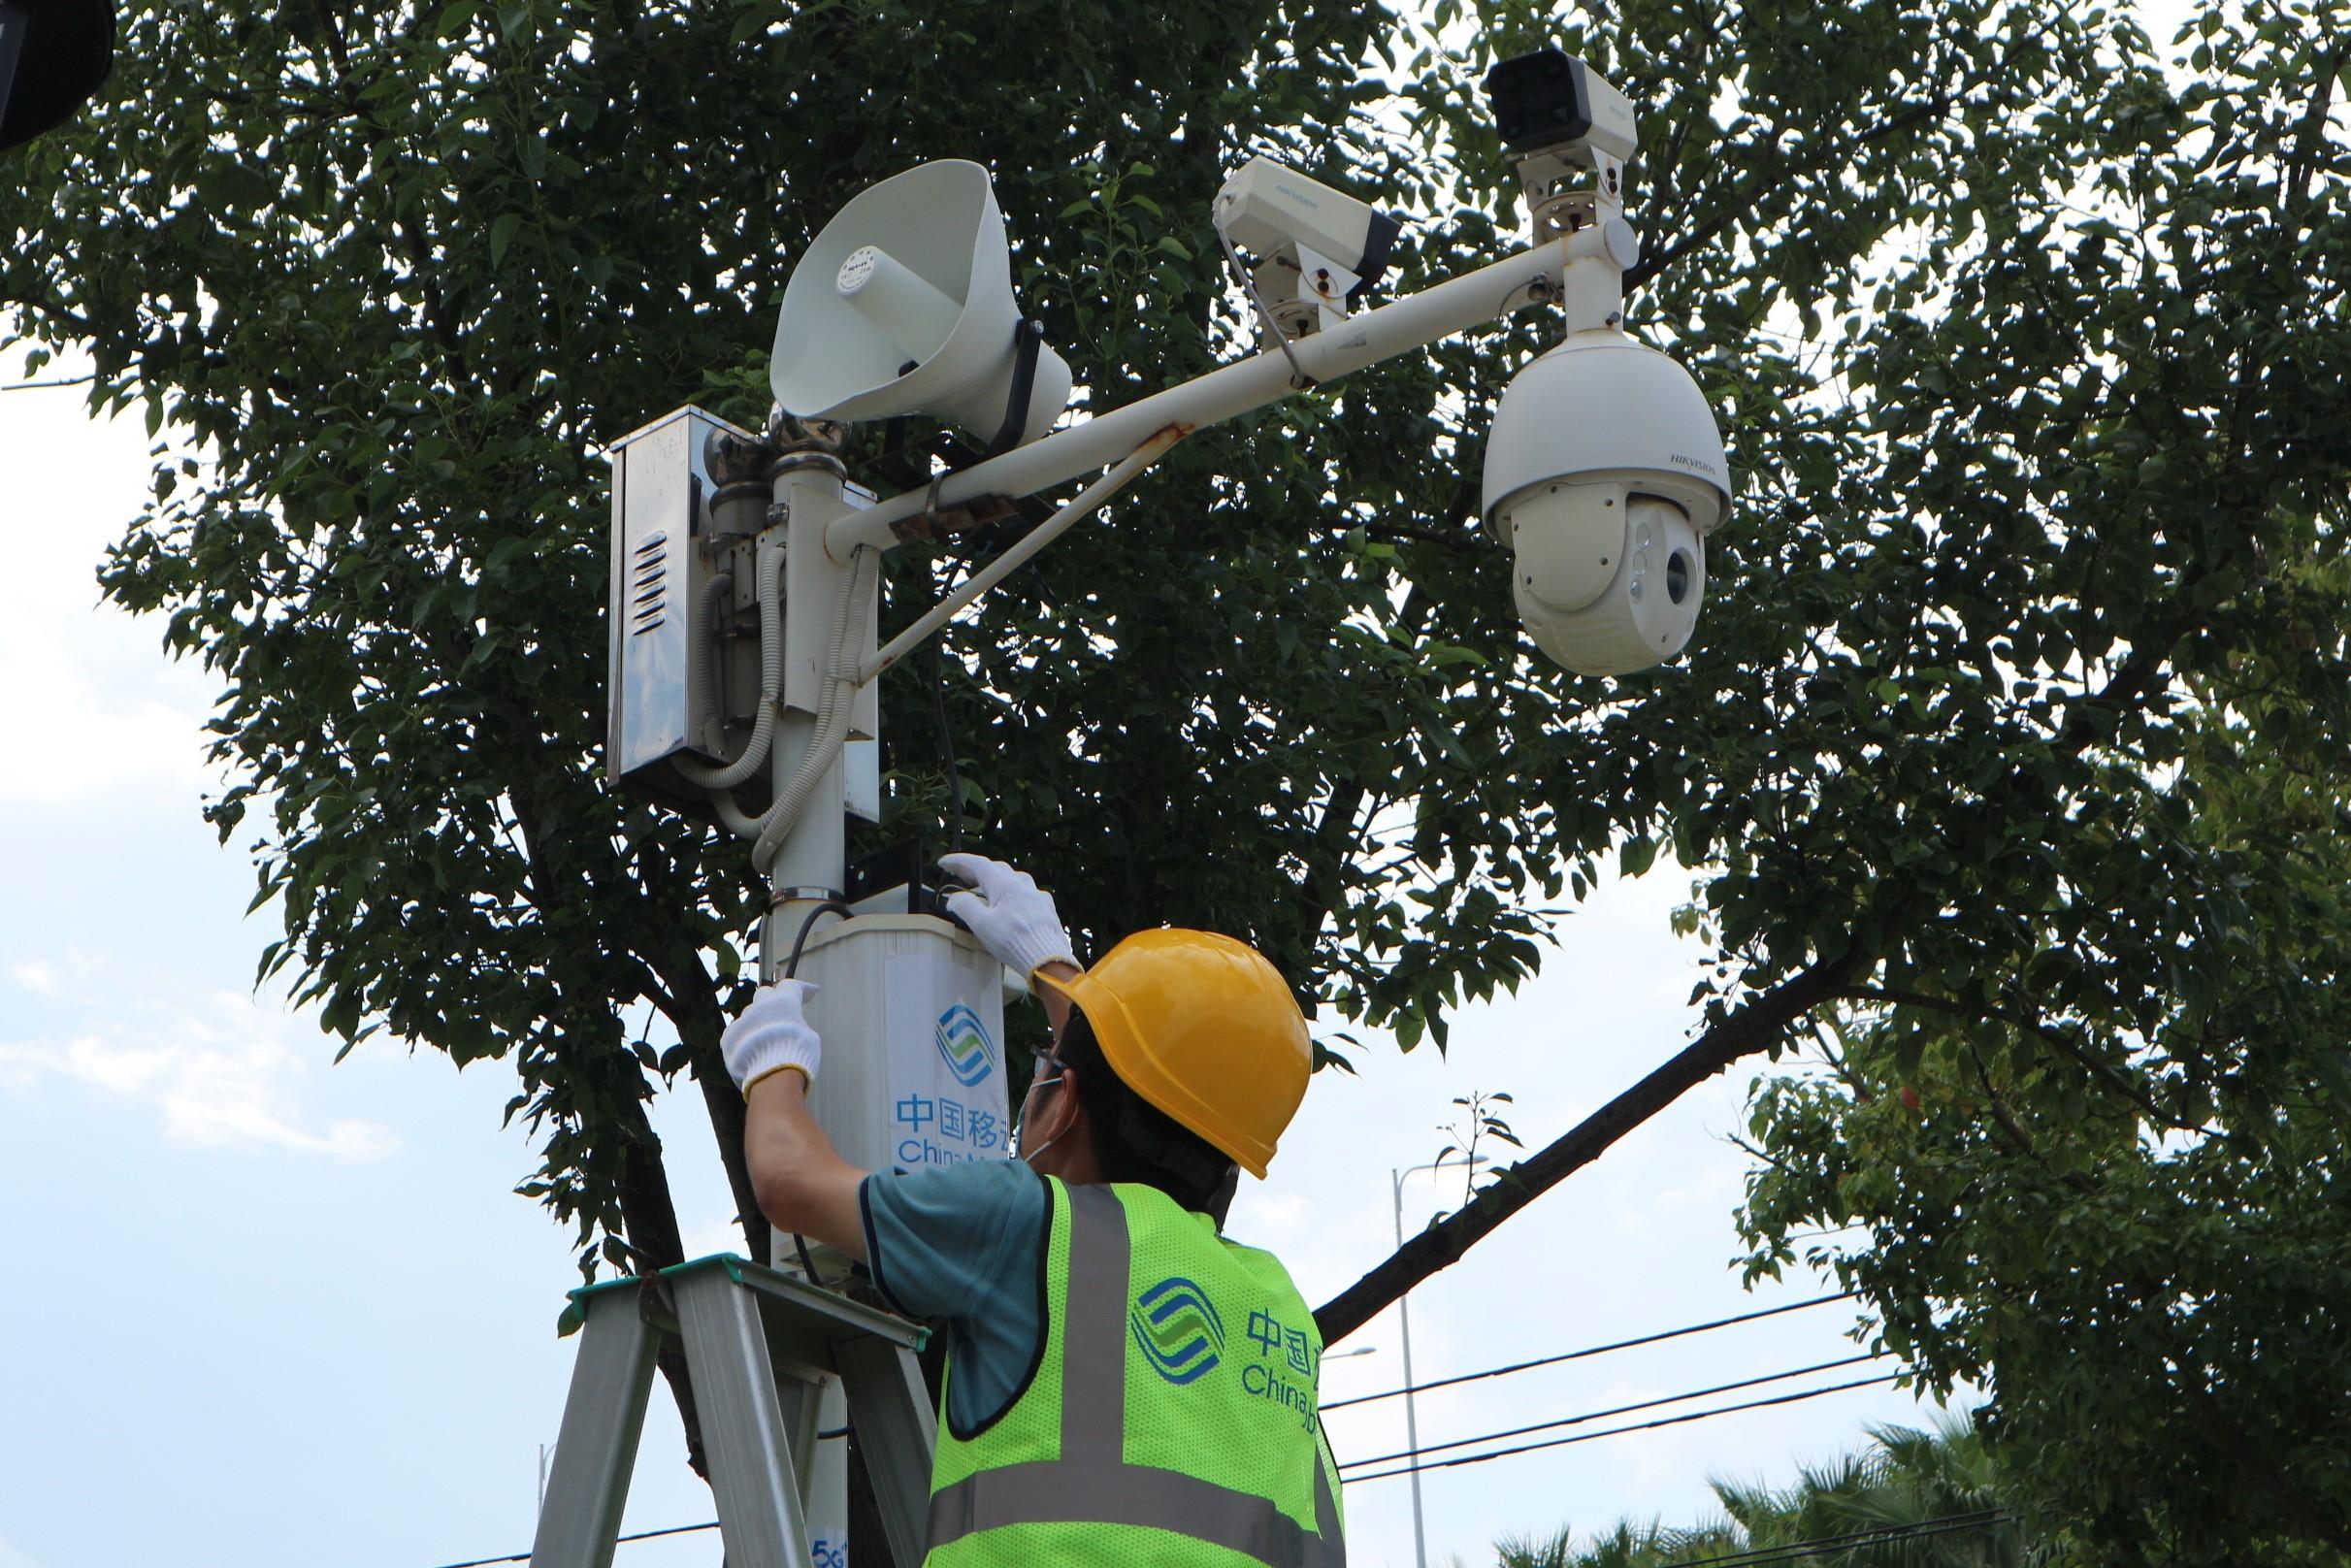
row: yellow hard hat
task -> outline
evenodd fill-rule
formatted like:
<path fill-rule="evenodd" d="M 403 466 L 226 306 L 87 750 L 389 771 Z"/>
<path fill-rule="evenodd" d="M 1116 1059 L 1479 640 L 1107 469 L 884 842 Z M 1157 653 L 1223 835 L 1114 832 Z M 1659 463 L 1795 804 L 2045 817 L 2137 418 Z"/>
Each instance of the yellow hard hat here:
<path fill-rule="evenodd" d="M 1313 1068 L 1309 1030 L 1290 989 L 1269 961 L 1243 942 L 1223 934 L 1180 929 L 1159 929 L 1133 933 L 1118 943 L 1090 969 L 1070 980 L 1038 974 L 1035 980 L 1066 997 L 1084 1013 L 1112 1070 L 1138 1095 L 1262 1179 L 1282 1134 L 1302 1099 Z"/>

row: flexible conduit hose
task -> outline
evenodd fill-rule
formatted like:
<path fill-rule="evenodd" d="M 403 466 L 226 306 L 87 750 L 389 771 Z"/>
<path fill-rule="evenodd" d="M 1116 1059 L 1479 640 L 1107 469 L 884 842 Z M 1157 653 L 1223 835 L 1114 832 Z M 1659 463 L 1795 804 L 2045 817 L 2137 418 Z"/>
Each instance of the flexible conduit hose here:
<path fill-rule="evenodd" d="M 723 826 L 740 839 L 757 839 L 761 830 L 761 819 L 743 811 L 730 790 L 713 790 L 705 792 Z"/>
<path fill-rule="evenodd" d="M 782 594 L 779 582 L 783 557 L 782 548 L 762 542 L 757 551 L 755 571 L 756 593 L 761 614 L 761 698 L 752 734 L 742 755 L 718 768 L 682 755 L 673 759 L 675 768 L 687 780 L 712 792 L 726 792 L 753 777 L 765 761 L 772 741 L 783 678 Z M 715 718 L 719 704 L 715 652 L 707 637 L 702 639 L 706 710 Z M 732 585 L 731 576 L 721 574 L 709 586 Z M 710 603 L 706 597 L 702 626 L 711 625 Z M 734 802 L 730 800 L 720 804 L 722 818 Z"/>
<path fill-rule="evenodd" d="M 852 640 L 865 598 L 877 576 L 868 570 L 880 555 L 874 547 L 860 545 L 853 554 L 851 570 L 836 606 L 832 658 L 817 716 L 817 728 L 796 772 L 760 820 L 760 833 L 752 851 L 753 866 L 763 874 L 799 820 L 808 799 L 845 742 L 859 685 L 859 661 Z"/>
<path fill-rule="evenodd" d="M 702 743 L 705 749 L 724 756 L 724 723 L 721 711 L 720 646 L 715 631 L 718 608 L 734 586 L 733 573 L 719 572 L 704 584 L 692 626 L 696 633 L 690 649 L 689 679 L 702 707 Z M 677 760 L 681 765 L 698 761 L 680 756 Z"/>

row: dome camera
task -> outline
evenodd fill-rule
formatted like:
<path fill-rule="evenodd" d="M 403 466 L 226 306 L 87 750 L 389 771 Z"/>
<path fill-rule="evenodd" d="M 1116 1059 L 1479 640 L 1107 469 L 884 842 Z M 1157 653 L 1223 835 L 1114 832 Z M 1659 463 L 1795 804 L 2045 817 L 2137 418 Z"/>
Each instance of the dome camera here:
<path fill-rule="evenodd" d="M 1579 674 L 1623 674 L 1678 655 L 1692 634 L 1706 586 L 1705 539 L 1729 513 L 1729 471 L 1713 414 L 1692 376 L 1675 361 L 1610 328 L 1578 333 L 1523 369 L 1506 391 L 1492 422 L 1484 475 L 1484 513 L 1490 531 L 1512 547 L 1514 595 L 1522 623 L 1543 652 Z"/>

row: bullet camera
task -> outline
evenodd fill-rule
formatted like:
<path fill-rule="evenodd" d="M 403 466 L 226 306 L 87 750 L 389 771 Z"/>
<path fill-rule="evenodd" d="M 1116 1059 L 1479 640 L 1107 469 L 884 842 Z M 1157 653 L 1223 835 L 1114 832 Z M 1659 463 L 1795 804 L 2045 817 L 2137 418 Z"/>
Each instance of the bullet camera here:
<path fill-rule="evenodd" d="M 1294 244 L 1355 276 L 1356 293 L 1378 280 L 1401 229 L 1397 221 L 1362 202 L 1259 155 L 1230 177 L 1215 198 L 1215 225 L 1234 243 L 1261 256 L 1272 255 L 1287 244 Z"/>
<path fill-rule="evenodd" d="M 1350 196 L 1261 155 L 1253 159 L 1226 181 L 1213 203 L 1213 222 L 1236 271 L 1242 267 L 1238 246 L 1253 252 L 1259 261 L 1245 277 L 1268 333 L 1292 341 L 1342 321 L 1383 272 L 1401 228 L 1397 220 Z"/>
<path fill-rule="evenodd" d="M 1578 674 L 1623 674 L 1678 655 L 1693 632 L 1706 586 L 1705 538 L 1728 516 L 1730 473 L 1712 412 L 1694 379 L 1678 363 L 1611 328 L 1575 333 L 1521 371 L 1499 402 L 1490 431 L 1484 474 L 1484 511 L 1489 530 L 1512 548 L 1514 595 L 1522 623 L 1542 651 Z"/>

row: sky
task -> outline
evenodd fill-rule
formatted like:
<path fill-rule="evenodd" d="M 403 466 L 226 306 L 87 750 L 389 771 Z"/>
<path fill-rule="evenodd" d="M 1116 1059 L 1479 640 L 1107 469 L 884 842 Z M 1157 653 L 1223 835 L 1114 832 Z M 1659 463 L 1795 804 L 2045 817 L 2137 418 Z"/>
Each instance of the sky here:
<path fill-rule="evenodd" d="M 200 755 L 215 680 L 161 649 L 162 626 L 101 604 L 92 573 L 146 494 L 148 440 L 139 417 L 93 422 L 73 387 L 0 392 L 0 506 L 12 556 L 0 599 L 0 1179 L 19 1283 L 0 1299 L 0 1568 L 111 1568 L 157 1563 L 425 1568 L 529 1549 L 541 1451 L 557 1432 L 572 1352 L 554 1324 L 574 1276 L 569 1236 L 510 1190 L 534 1164 L 526 1135 L 500 1126 L 511 1070 L 371 1039 L 340 1065 L 315 1021 L 251 982 L 260 949 L 279 933 L 275 907 L 246 916 L 253 875 L 241 846 L 220 847 L 199 811 L 221 782 Z M 1665 864 L 1639 882 L 1607 884 L 1561 930 L 1561 945 L 1518 997 L 1460 1011 L 1448 1056 L 1368 1034 L 1360 1076 L 1320 1075 L 1265 1183 L 1246 1182 L 1229 1229 L 1286 1258 L 1310 1302 L 1326 1299 L 1390 1252 L 1396 1231 L 1390 1173 L 1435 1160 L 1457 1094 L 1506 1090 L 1515 1129 L 1531 1149 L 1559 1134 L 1682 1045 L 1699 1021 L 1686 1003 L 1700 955 L 1668 929 L 1688 879 Z M 1731 1220 L 1747 1161 L 1724 1137 L 1743 1126 L 1744 1075 L 1695 1091 L 1413 1294 L 1413 1370 L 1426 1381 L 1821 1294 L 1814 1277 L 1743 1290 Z M 1867 1422 L 1926 1421 L 1909 1393 L 1883 1387 L 1437 1472 L 1422 1480 L 1428 1561 L 1487 1564 L 1496 1536 L 1704 1515 L 1710 1475 L 1775 1481 L 1859 1445 Z M 1850 1356 L 1848 1303 L 1432 1393 L 1417 1401 L 1421 1440 L 1439 1443 Z M 731 1246 L 730 1207 L 698 1093 L 684 1083 L 655 1104 L 691 1255 Z M 629 1502 L 629 1530 L 703 1522 L 713 1514 L 658 1387 Z M 1351 1560 L 1367 1568 L 1414 1563 L 1409 1483 L 1397 1477 L 1347 1488 Z M 1390 1310 L 1325 1366 L 1326 1400 L 1396 1388 L 1404 1379 L 1398 1323 Z M 1330 1435 L 1343 1462 L 1405 1449 L 1404 1402 L 1393 1399 L 1332 1415 Z M 718 1563 L 709 1532 L 621 1547 L 622 1568 Z M 1405 1229 L 1460 1201 L 1459 1176 L 1417 1173 L 1402 1186 Z M 1757 1394 L 1842 1381 L 1876 1368 L 1799 1378 Z M 1029 860 L 1049 887 L 1086 868 Z"/>

